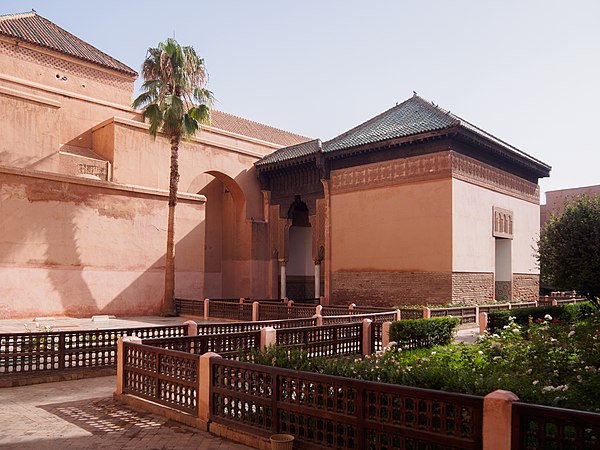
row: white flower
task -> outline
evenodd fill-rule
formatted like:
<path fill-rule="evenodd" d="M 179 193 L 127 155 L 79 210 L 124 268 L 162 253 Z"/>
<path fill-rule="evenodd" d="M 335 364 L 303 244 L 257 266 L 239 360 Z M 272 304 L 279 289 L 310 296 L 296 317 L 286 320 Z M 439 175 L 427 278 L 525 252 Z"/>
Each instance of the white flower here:
<path fill-rule="evenodd" d="M 539 380 L 534 380 L 532 383 L 533 385 L 537 385 L 539 382 Z"/>
<path fill-rule="evenodd" d="M 575 333 L 574 329 L 572 332 L 571 330 L 568 334 L 568 337 L 572 337 Z"/>
<path fill-rule="evenodd" d="M 552 316 L 550 314 L 546 314 L 544 317 L 545 320 L 552 320 Z"/>

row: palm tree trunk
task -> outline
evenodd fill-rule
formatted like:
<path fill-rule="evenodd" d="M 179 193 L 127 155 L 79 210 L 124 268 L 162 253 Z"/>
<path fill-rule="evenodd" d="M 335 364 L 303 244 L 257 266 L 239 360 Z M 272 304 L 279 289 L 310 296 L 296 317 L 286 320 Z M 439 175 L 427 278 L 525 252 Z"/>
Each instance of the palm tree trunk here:
<path fill-rule="evenodd" d="M 178 135 L 171 138 L 171 159 L 170 174 L 167 231 L 167 246 L 165 260 L 165 289 L 161 309 L 162 315 L 175 315 L 174 299 L 175 283 L 175 208 L 177 201 L 177 194 L 179 178 L 178 163 L 178 147 L 180 139 Z"/>

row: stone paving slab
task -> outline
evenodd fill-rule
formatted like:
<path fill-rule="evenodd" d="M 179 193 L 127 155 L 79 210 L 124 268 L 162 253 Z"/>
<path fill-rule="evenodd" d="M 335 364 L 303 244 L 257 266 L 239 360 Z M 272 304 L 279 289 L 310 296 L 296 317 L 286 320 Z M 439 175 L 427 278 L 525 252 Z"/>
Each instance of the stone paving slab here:
<path fill-rule="evenodd" d="M 63 450 L 80 449 L 157 449 L 250 450 L 247 446 L 229 441 L 150 413 L 143 412 L 118 404 L 111 399 L 116 385 L 115 377 L 100 378 L 0 389 L 0 449 L 59 449 Z"/>
<path fill-rule="evenodd" d="M 139 327 L 173 325 L 179 325 L 191 319 L 184 317 L 139 316 L 132 317 L 119 317 L 102 320 L 94 320 L 90 318 L 55 317 L 23 319 L 0 320 L 0 333 L 23 333 L 28 332 L 27 328 L 33 332 L 38 331 L 43 328 L 49 328 L 53 330 L 63 330 L 68 331 L 80 329 L 85 330 Z M 206 322 L 196 319 L 192 319 L 200 324 Z"/>

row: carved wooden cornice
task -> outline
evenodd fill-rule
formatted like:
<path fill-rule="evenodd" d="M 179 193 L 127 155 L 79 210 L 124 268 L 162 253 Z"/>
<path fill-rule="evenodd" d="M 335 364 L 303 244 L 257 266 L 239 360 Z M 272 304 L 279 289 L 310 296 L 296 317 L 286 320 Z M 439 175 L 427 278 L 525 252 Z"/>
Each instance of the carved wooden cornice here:
<path fill-rule="evenodd" d="M 539 189 L 538 185 L 471 158 L 452 151 L 446 151 L 433 154 L 380 162 L 331 171 L 331 187 L 332 194 L 336 194 L 380 187 L 413 183 L 420 181 L 450 178 L 450 177 L 533 203 L 539 204 Z"/>

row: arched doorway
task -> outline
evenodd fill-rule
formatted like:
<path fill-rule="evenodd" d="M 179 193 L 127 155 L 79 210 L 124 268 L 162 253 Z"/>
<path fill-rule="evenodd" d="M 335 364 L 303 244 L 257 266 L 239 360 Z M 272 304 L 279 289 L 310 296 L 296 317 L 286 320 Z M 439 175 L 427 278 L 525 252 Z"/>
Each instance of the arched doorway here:
<path fill-rule="evenodd" d="M 197 192 L 207 197 L 205 213 L 204 234 L 204 297 L 213 298 L 237 298 L 249 295 L 249 277 L 245 270 L 244 262 L 247 258 L 243 251 L 248 245 L 244 245 L 245 219 L 245 195 L 234 179 L 220 172 L 214 171 L 209 171 L 204 174 L 204 185 Z"/>
<path fill-rule="evenodd" d="M 300 196 L 296 196 L 295 200 L 288 212 L 288 218 L 290 221 L 290 225 L 288 237 L 288 259 L 286 267 L 286 296 L 292 299 L 296 299 L 315 298 L 314 275 L 315 277 L 312 249 L 312 228 L 309 219 L 309 210 L 306 204 L 301 200 Z"/>

